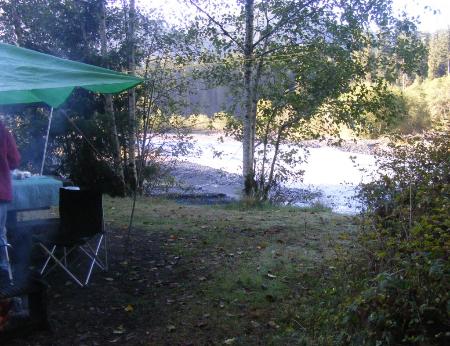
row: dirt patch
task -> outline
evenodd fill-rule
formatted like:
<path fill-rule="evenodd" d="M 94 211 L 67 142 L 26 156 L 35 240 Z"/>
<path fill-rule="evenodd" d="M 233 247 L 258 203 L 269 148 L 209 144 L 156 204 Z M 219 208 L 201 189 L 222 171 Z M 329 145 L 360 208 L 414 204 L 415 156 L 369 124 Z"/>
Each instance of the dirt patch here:
<path fill-rule="evenodd" d="M 171 314 L 174 310 L 174 296 L 181 297 L 190 289 L 190 270 L 186 268 L 181 269 L 183 260 L 166 252 L 164 247 L 170 240 L 166 234 L 135 231 L 127 251 L 124 246 L 125 242 L 124 231 L 114 230 L 110 234 L 110 268 L 107 273 L 95 272 L 90 285 L 85 288 L 80 288 L 74 284 L 60 271 L 53 273 L 47 280 L 49 285 L 48 298 L 49 317 L 52 328 L 51 332 L 38 332 L 28 336 L 10 341 L 9 345 L 95 345 L 116 344 L 125 345 L 171 344 L 166 337 Z M 182 287 L 178 282 L 184 282 Z"/>

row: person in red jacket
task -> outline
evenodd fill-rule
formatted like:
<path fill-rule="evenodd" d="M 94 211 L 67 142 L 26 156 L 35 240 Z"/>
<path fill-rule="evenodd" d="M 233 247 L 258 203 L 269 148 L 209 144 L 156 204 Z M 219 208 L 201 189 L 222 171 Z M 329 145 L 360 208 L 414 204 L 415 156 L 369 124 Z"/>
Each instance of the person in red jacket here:
<path fill-rule="evenodd" d="M 0 120 L 0 246 L 6 245 L 7 241 L 5 223 L 6 225 L 7 209 L 8 204 L 12 199 L 12 193 L 11 170 L 12 170 L 18 167 L 20 160 L 20 155 L 17 149 L 15 141 L 13 137 Z M 8 267 L 8 264 L 6 258 L 6 253 L 3 247 L 0 251 L 0 271 L 4 271 L 0 275 L 4 275 L 4 274 Z"/>

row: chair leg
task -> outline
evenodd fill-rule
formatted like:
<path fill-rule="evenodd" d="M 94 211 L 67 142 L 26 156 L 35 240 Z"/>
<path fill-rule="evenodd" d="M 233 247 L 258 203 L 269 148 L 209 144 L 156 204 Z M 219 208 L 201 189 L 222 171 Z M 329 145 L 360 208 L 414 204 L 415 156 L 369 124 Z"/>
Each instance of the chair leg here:
<path fill-rule="evenodd" d="M 61 267 L 76 283 L 82 287 L 88 285 L 95 265 L 99 266 L 105 272 L 108 268 L 107 238 L 105 234 L 101 234 L 97 240 L 95 246 L 93 246 L 88 242 L 85 244 L 70 248 L 63 247 L 63 255 L 58 258 L 55 253 L 56 251 L 56 244 L 50 249 L 46 247 L 43 243 L 38 243 L 47 255 L 48 256 L 40 272 L 42 276 L 46 270 L 46 275 L 57 266 Z M 80 249 L 91 261 L 85 278 L 84 283 L 68 268 L 68 256 L 75 249 Z M 104 247 L 104 262 L 100 255 L 102 244 Z M 52 258 L 55 263 L 49 268 L 49 263 Z"/>
<path fill-rule="evenodd" d="M 0 239 L 0 246 L 4 248 L 4 255 L 5 257 L 9 281 L 12 286 L 14 284 L 12 272 L 11 265 L 8 248 L 11 248 L 11 245 L 8 243 L 7 238 L 7 230 L 5 226 L 2 232 L 4 234 L 3 235 Z"/>
<path fill-rule="evenodd" d="M 5 260 L 6 258 L 8 276 L 11 285 L 13 285 L 14 284 L 12 272 L 10 259 L 9 254 L 8 247 L 10 247 L 10 245 L 8 244 L 4 244 L 3 246 L 5 253 Z"/>
<path fill-rule="evenodd" d="M 70 254 L 77 248 L 75 246 L 74 248 L 70 248 L 67 252 L 67 249 L 63 256 L 59 259 L 61 262 L 68 263 L 66 259 L 67 259 Z M 44 269 L 41 274 L 42 276 L 46 276 L 47 275 L 54 269 L 59 266 L 59 264 L 55 262 L 52 266 L 47 269 L 44 268 Z M 47 256 L 47 258 L 46 262 L 50 261 L 52 257 L 53 256 Z M 55 256 L 55 250 L 53 250 L 54 257 Z M 46 255 L 49 250 L 47 248 Z M 46 247 L 43 245 L 41 245 L 42 248 L 42 246 Z M 68 265 L 65 266 L 68 268 Z"/>
<path fill-rule="evenodd" d="M 100 260 L 99 256 L 95 254 L 95 251 L 91 246 L 87 245 L 87 249 L 83 246 L 81 246 L 79 247 L 82 252 L 95 264 L 101 269 L 105 271 L 105 267 L 104 263 Z"/>
<path fill-rule="evenodd" d="M 98 263 L 96 259 L 101 246 L 103 241 L 104 235 L 102 234 L 99 239 L 96 247 L 92 261 L 86 278 L 85 284 L 86 286 L 89 282 L 92 272 L 94 265 L 96 262 Z"/>
<path fill-rule="evenodd" d="M 104 249 L 105 265 L 105 270 L 107 271 L 109 269 L 108 256 L 108 238 L 106 233 L 104 236 Z"/>
<path fill-rule="evenodd" d="M 84 286 L 78 278 L 69 270 L 64 265 L 54 254 L 54 248 L 53 251 L 49 251 L 43 244 L 39 243 L 39 244 L 44 251 L 64 270 L 79 286 L 84 287 Z"/>
<path fill-rule="evenodd" d="M 56 246 L 55 244 L 52 248 L 51 253 L 52 254 L 48 256 L 43 266 L 40 271 L 40 273 L 42 276 L 49 263 L 51 259 L 51 257 L 54 253 L 56 248 Z M 46 252 L 48 252 L 48 249 L 45 248 Z M 40 246 L 43 247 L 43 245 L 39 243 Z"/>

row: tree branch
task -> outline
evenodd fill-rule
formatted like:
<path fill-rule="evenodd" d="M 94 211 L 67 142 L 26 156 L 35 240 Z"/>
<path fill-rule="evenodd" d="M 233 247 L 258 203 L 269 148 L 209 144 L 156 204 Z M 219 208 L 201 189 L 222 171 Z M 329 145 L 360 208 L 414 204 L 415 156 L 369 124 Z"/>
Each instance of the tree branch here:
<path fill-rule="evenodd" d="M 196 9 L 202 13 L 207 16 L 207 18 L 211 21 L 217 26 L 218 26 L 224 35 L 226 36 L 236 44 L 242 50 L 244 50 L 244 45 L 235 38 L 232 35 L 229 31 L 225 29 L 223 25 L 219 22 L 207 12 L 199 6 L 192 0 L 188 0 Z"/>
<path fill-rule="evenodd" d="M 304 4 L 300 7 L 299 7 L 289 15 L 288 15 L 283 19 L 282 19 L 276 24 L 272 30 L 263 35 L 254 43 L 254 47 L 255 47 L 263 41 L 272 35 L 276 32 L 286 24 L 290 22 L 292 19 L 294 17 L 303 9 L 315 2 L 317 0 L 310 0 L 310 1 Z"/>

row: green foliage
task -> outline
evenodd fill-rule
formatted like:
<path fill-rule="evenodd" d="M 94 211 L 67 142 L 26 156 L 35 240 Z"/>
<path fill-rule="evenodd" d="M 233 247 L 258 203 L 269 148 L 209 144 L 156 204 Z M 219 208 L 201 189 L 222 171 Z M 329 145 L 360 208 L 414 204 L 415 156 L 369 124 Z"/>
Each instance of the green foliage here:
<path fill-rule="evenodd" d="M 111 136 L 108 132 L 110 119 L 106 114 L 96 112 L 91 116 L 84 118 L 79 114 L 73 113 L 70 122 L 63 117 L 61 113 L 57 112 L 58 117 L 53 125 L 53 130 L 51 134 L 54 149 L 52 158 L 58 157 L 57 173 L 69 177 L 76 185 L 92 189 L 99 189 L 104 192 L 113 195 L 120 195 L 121 188 L 118 184 L 118 178 L 114 175 L 112 151 L 112 143 L 108 140 Z"/>
<path fill-rule="evenodd" d="M 338 124 L 343 125 L 352 130 L 356 136 L 376 138 L 389 133 L 395 129 L 407 116 L 407 108 L 405 100 L 401 92 L 397 87 L 390 85 L 384 81 L 380 81 L 377 83 L 369 83 L 365 82 L 353 85 L 352 89 L 348 93 L 344 94 L 335 102 L 325 106 L 321 112 L 330 112 L 337 113 Z M 335 128 L 334 131 L 329 131 L 329 133 L 339 136 L 340 128 Z"/>
<path fill-rule="evenodd" d="M 211 117 L 205 114 L 193 114 L 186 117 L 181 117 L 180 115 L 180 120 L 183 122 L 185 127 L 193 129 L 195 131 L 205 132 L 214 131 L 223 131 L 227 124 L 227 118 L 224 113 L 220 112 L 215 114 Z"/>
<path fill-rule="evenodd" d="M 162 170 L 151 170 L 169 153 L 162 149 L 161 142 L 179 140 L 183 144 L 169 148 L 184 153 L 188 144 L 186 135 L 187 127 L 181 122 L 174 121 L 172 117 L 184 104 L 182 100 L 188 88 L 186 80 L 178 71 L 189 58 L 188 46 L 189 38 L 184 32 L 170 27 L 160 19 L 156 12 L 146 13 L 138 10 L 135 26 L 136 63 L 143 68 L 139 72 L 145 79 L 145 83 L 137 88 L 136 124 L 131 124 L 128 116 L 128 99 L 124 93 L 113 97 L 114 114 L 104 114 L 111 112 L 103 96 L 78 91 L 55 113 L 50 134 L 45 174 L 60 174 L 68 176 L 81 185 L 101 187 L 105 192 L 117 194 L 117 185 L 132 186 L 132 175 L 129 142 L 131 125 L 137 129 L 140 141 L 136 146 L 139 187 L 142 188 Z M 129 38 L 127 32 L 129 23 L 127 3 L 120 5 L 103 0 L 81 1 L 45 0 L 27 1 L 14 1 L 0 0 L 0 40 L 6 42 L 58 56 L 123 71 L 128 69 Z M 24 164 L 27 169 L 37 172 L 40 166 L 49 111 L 42 104 L 12 107 L 2 107 L 2 113 L 7 114 L 12 121 L 10 125 L 17 137 Z M 105 29 L 103 33 L 103 5 L 105 5 Z"/>
<path fill-rule="evenodd" d="M 429 43 L 428 66 L 428 77 L 432 79 L 435 78 L 444 76 L 450 74 L 450 29 L 435 32 L 431 37 Z"/>
<path fill-rule="evenodd" d="M 38 172 L 41 166 L 44 144 L 45 139 L 42 134 L 44 134 L 48 123 L 47 115 L 48 111 L 41 108 L 36 109 L 36 110 L 26 106 L 15 106 L 11 107 L 3 107 L 4 113 L 11 115 L 3 119 L 7 126 L 14 134 L 21 156 L 21 169 L 28 170 L 34 172 Z M 49 150 L 53 149 L 51 142 Z"/>
<path fill-rule="evenodd" d="M 79 1 L 43 0 L 30 1 L 26 0 L 18 0 L 12 1 L 0 0 L 0 38 L 2 42 L 15 43 L 20 46 L 63 57 L 78 60 L 89 63 L 99 64 L 99 57 L 96 51 L 95 43 L 99 38 L 98 32 L 100 19 L 98 15 L 102 0 Z"/>
<path fill-rule="evenodd" d="M 367 207 L 365 215 L 364 230 L 360 240 L 365 250 L 365 264 L 360 262 L 361 272 L 368 271 L 362 279 L 363 285 L 358 294 L 347 303 L 342 304 L 344 311 L 341 316 L 340 324 L 343 329 L 341 336 L 341 344 L 398 345 L 440 345 L 450 340 L 449 326 L 450 282 L 450 218 L 448 212 L 450 208 L 450 162 L 449 158 L 450 136 L 448 132 L 430 133 L 420 138 L 410 138 L 406 144 L 392 146 L 389 157 L 380 161 L 380 177 L 373 182 L 362 186 L 361 196 Z"/>
<path fill-rule="evenodd" d="M 441 261 L 430 262 L 420 257 L 415 261 L 403 266 L 400 273 L 392 273 L 384 272 L 379 274 L 373 279 L 365 283 L 367 287 L 348 307 L 342 318 L 342 325 L 345 330 L 340 336 L 340 342 L 345 345 L 351 344 L 356 345 L 440 345 L 449 340 L 448 329 L 448 315 L 447 306 L 449 298 L 448 289 L 448 283 L 450 279 L 450 272 Z"/>
<path fill-rule="evenodd" d="M 398 128 L 401 132 L 406 133 L 419 132 L 431 128 L 444 128 L 450 124 L 450 76 L 440 78 L 436 78 L 431 80 L 427 80 L 421 83 L 416 83 L 405 89 L 404 94 L 406 102 L 407 112 L 408 116 L 399 124 Z"/>
<path fill-rule="evenodd" d="M 341 124 L 359 130 L 371 125 L 375 134 L 386 131 L 393 113 L 397 118 L 403 104 L 401 98 L 386 89 L 385 78 L 393 80 L 401 73 L 413 74 L 418 69 L 425 51 L 414 23 L 406 18 L 398 19 L 393 16 L 389 0 L 381 1 L 336 2 L 327 0 L 318 2 L 266 1 L 250 1 L 238 3 L 239 13 L 217 13 L 217 3 L 203 1 L 191 2 L 199 11 L 199 31 L 213 46 L 215 50 L 203 50 L 199 57 L 202 62 L 217 62 L 198 72 L 200 76 L 220 86 L 227 85 L 234 99 L 234 108 L 228 111 L 238 118 L 228 123 L 226 130 L 244 143 L 243 167 L 246 187 L 245 191 L 262 200 L 270 199 L 270 192 L 289 178 L 301 179 L 301 172 L 294 172 L 293 167 L 305 158 L 300 153 L 298 144 L 302 139 L 322 137 L 327 130 L 334 134 Z M 246 48 L 249 36 L 251 41 L 250 48 Z M 367 80 L 371 81 L 370 87 L 365 86 Z M 377 31 L 371 30 L 375 24 Z"/>

